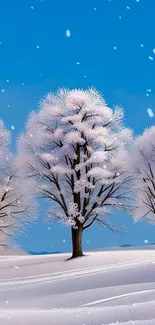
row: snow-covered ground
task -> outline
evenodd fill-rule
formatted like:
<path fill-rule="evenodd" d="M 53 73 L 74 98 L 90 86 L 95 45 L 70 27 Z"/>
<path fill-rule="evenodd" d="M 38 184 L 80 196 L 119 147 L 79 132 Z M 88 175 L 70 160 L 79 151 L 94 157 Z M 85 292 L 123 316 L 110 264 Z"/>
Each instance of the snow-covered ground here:
<path fill-rule="evenodd" d="M 155 325 L 155 250 L 126 250 L 122 250 L 95 252 L 87 253 L 87 256 L 73 260 L 66 260 L 70 256 L 66 254 L 37 256 L 4 256 L 0 257 L 0 324 L 4 325 L 8 324 L 19 325 L 103 325 Z"/>

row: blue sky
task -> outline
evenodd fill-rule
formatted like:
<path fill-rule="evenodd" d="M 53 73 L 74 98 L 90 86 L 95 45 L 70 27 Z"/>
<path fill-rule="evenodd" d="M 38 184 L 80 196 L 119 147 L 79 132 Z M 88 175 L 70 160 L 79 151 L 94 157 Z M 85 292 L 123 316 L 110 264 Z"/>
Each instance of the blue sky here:
<path fill-rule="evenodd" d="M 16 128 L 12 131 L 13 147 L 17 136 L 22 130 L 29 111 L 38 107 L 40 99 L 49 91 L 56 91 L 57 87 L 78 88 L 96 87 L 104 96 L 109 105 L 119 104 L 125 108 L 125 122 L 126 126 L 133 128 L 136 135 L 142 132 L 144 128 L 155 123 L 155 119 L 148 116 L 147 109 L 151 108 L 155 113 L 155 55 L 152 51 L 155 47 L 154 26 L 155 0 L 149 0 L 101 0 L 13 0 L 0 0 L 0 116 L 10 130 L 12 125 Z M 123 235 L 115 235 L 104 229 L 95 225 L 84 233 L 84 249 L 90 249 L 123 244 L 143 245 L 146 239 L 150 242 L 155 242 L 155 227 L 144 223 L 134 224 L 132 218 L 119 211 L 114 217 L 114 221 L 124 224 L 127 228 L 127 233 Z M 45 250 L 66 251 L 70 250 L 70 229 L 59 224 L 49 225 L 41 222 L 42 216 L 40 215 L 39 221 L 28 229 L 27 237 L 20 236 L 18 243 L 24 250 Z M 72 37 L 66 37 L 66 30 L 70 30 Z M 152 89 L 148 94 L 147 89 Z M 150 55 L 154 60 L 149 59 Z"/>

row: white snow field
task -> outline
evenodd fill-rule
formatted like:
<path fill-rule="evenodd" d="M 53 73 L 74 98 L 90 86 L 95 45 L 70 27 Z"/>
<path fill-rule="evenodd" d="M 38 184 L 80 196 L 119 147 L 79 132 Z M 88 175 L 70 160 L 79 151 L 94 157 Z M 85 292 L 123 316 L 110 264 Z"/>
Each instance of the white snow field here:
<path fill-rule="evenodd" d="M 108 325 L 155 325 L 155 250 L 151 249 L 139 250 L 121 249 L 123 250 L 93 252 L 87 253 L 85 257 L 72 260 L 67 260 L 70 254 L 49 255 L 37 256 L 0 256 L 0 325 L 12 324 L 17 325 Z"/>

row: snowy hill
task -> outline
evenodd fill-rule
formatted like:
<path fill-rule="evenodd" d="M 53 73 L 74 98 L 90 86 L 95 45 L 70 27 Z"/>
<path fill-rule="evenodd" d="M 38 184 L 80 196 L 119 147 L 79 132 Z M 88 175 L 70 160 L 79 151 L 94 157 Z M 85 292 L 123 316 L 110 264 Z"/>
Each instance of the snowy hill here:
<path fill-rule="evenodd" d="M 43 251 L 39 252 L 29 251 L 28 254 L 33 255 L 44 255 L 55 254 L 59 254 L 62 253 L 57 251 L 55 252 L 52 251 L 52 252 L 47 251 Z"/>
<path fill-rule="evenodd" d="M 106 247 L 105 247 L 101 249 L 98 249 L 92 250 L 92 252 L 103 251 L 101 252 L 106 251 L 108 250 L 109 251 L 120 250 L 124 249 L 123 250 L 127 249 L 125 250 L 136 250 L 134 249 L 142 250 L 155 249 L 155 243 L 151 243 L 153 244 L 149 244 L 144 246 L 140 246 L 136 247 L 129 244 L 125 244 L 120 246 Z M 29 251 L 28 254 L 33 255 L 41 255 L 58 254 L 62 254 L 62 252 L 58 251 L 43 251 L 37 252 L 33 251 Z"/>
<path fill-rule="evenodd" d="M 70 254 L 28 256 L 0 256 L 0 323 L 4 325 L 35 325 L 108 325 L 155 325 L 155 250 L 150 249 L 144 250 L 133 250 L 129 250 L 90 252 L 84 257 L 72 260 L 67 260 Z"/>

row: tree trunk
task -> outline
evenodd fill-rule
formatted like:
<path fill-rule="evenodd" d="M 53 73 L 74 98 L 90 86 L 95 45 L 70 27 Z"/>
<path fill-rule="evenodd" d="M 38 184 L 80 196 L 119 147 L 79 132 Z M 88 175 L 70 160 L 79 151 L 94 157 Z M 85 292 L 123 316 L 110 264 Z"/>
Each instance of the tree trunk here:
<path fill-rule="evenodd" d="M 80 257 L 83 256 L 82 245 L 82 233 L 83 229 L 82 225 L 79 225 L 78 229 L 76 229 L 72 228 L 72 258 Z"/>

